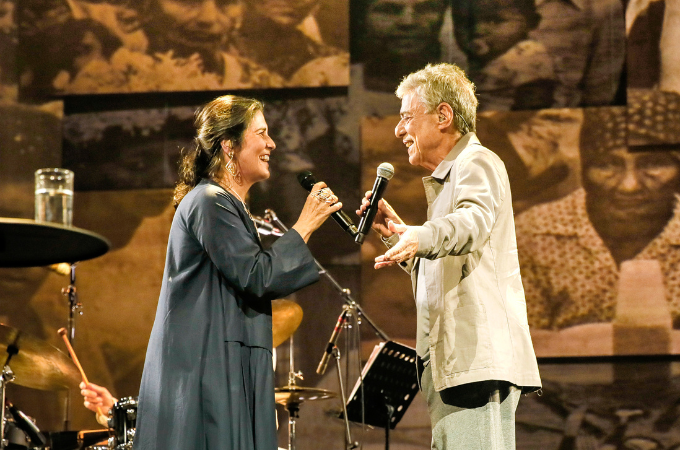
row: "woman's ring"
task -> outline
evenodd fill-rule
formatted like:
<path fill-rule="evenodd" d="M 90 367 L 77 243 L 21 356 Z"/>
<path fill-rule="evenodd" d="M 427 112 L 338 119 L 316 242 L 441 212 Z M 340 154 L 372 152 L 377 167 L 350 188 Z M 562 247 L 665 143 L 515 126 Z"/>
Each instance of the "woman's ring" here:
<path fill-rule="evenodd" d="M 323 188 L 319 190 L 312 193 L 313 196 L 319 200 L 327 203 L 331 203 L 332 201 L 333 194 L 331 192 L 329 188 Z"/>

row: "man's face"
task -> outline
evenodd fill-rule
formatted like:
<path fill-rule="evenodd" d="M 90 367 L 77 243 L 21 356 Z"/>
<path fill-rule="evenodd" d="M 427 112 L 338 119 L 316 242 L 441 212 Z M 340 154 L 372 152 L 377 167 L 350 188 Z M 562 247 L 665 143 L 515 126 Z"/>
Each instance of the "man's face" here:
<path fill-rule="evenodd" d="M 401 139 L 408 149 L 409 163 L 412 165 L 418 165 L 430 170 L 434 170 L 439 162 L 435 160 L 434 153 L 438 146 L 440 134 L 438 127 L 437 114 L 433 112 L 429 114 L 416 93 L 408 93 L 403 97 L 400 113 L 401 119 L 395 129 L 395 134 L 397 138 Z"/>
<path fill-rule="evenodd" d="M 519 42 L 526 39 L 529 29 L 525 16 L 516 8 L 485 8 L 473 3 L 474 9 L 462 14 L 457 14 L 454 7 L 454 27 L 456 42 L 461 49 L 470 59 L 478 62 L 483 65 L 500 56 Z"/>
<path fill-rule="evenodd" d="M 443 0 L 375 0 L 368 9 L 366 22 L 368 35 L 371 40 L 377 40 L 389 48 L 391 52 L 403 55 L 417 55 L 422 52 L 431 53 L 430 44 L 433 38 L 437 38 L 443 20 L 444 4 Z"/>
<path fill-rule="evenodd" d="M 666 151 L 629 152 L 625 147 L 604 152 L 592 157 L 588 156 L 583 165 L 583 181 L 587 194 L 590 208 L 608 216 L 610 220 L 634 223 L 649 219 L 671 216 L 674 206 L 675 194 L 680 186 L 680 170 L 677 160 Z"/>
<path fill-rule="evenodd" d="M 164 24 L 168 44 L 192 48 L 199 50 L 213 50 L 224 42 L 229 34 L 237 25 L 242 13 L 240 3 L 235 0 L 157 0 L 158 14 Z"/>

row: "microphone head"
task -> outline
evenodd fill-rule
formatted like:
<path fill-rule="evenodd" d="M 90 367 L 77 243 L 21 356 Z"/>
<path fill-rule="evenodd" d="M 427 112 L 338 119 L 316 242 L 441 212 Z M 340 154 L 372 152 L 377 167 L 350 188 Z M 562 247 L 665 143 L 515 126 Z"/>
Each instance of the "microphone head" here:
<path fill-rule="evenodd" d="M 297 177 L 298 181 L 302 187 L 309 191 L 310 191 L 317 182 L 313 174 L 309 171 L 305 171 L 298 174 Z"/>
<path fill-rule="evenodd" d="M 389 163 L 385 162 L 381 164 L 380 164 L 377 169 L 377 174 L 378 176 L 386 179 L 389 180 L 393 177 L 394 173 L 394 167 Z"/>

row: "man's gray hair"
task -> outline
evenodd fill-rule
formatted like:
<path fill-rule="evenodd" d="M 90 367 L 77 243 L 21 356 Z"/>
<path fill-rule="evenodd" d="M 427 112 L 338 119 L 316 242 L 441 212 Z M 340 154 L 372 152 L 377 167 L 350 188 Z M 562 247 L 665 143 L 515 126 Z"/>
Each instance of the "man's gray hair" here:
<path fill-rule="evenodd" d="M 476 87 L 467 77 L 464 71 L 454 64 L 442 63 L 434 65 L 429 64 L 424 68 L 406 76 L 396 90 L 396 95 L 401 99 L 410 92 L 418 95 L 428 112 L 433 112 L 442 102 L 450 105 L 455 115 L 454 122 L 458 131 L 463 135 L 476 130 L 476 113 L 478 102 L 474 92 Z"/>

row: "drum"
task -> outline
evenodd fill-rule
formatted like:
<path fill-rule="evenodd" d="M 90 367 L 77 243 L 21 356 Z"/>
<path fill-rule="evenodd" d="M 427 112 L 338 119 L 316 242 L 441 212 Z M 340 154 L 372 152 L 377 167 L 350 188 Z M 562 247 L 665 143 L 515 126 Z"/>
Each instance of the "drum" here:
<path fill-rule="evenodd" d="M 117 450 L 131 450 L 135 436 L 137 411 L 137 398 L 131 397 L 123 397 L 113 407 L 110 412 L 109 425 L 112 435 L 109 439 L 109 448 Z"/>

